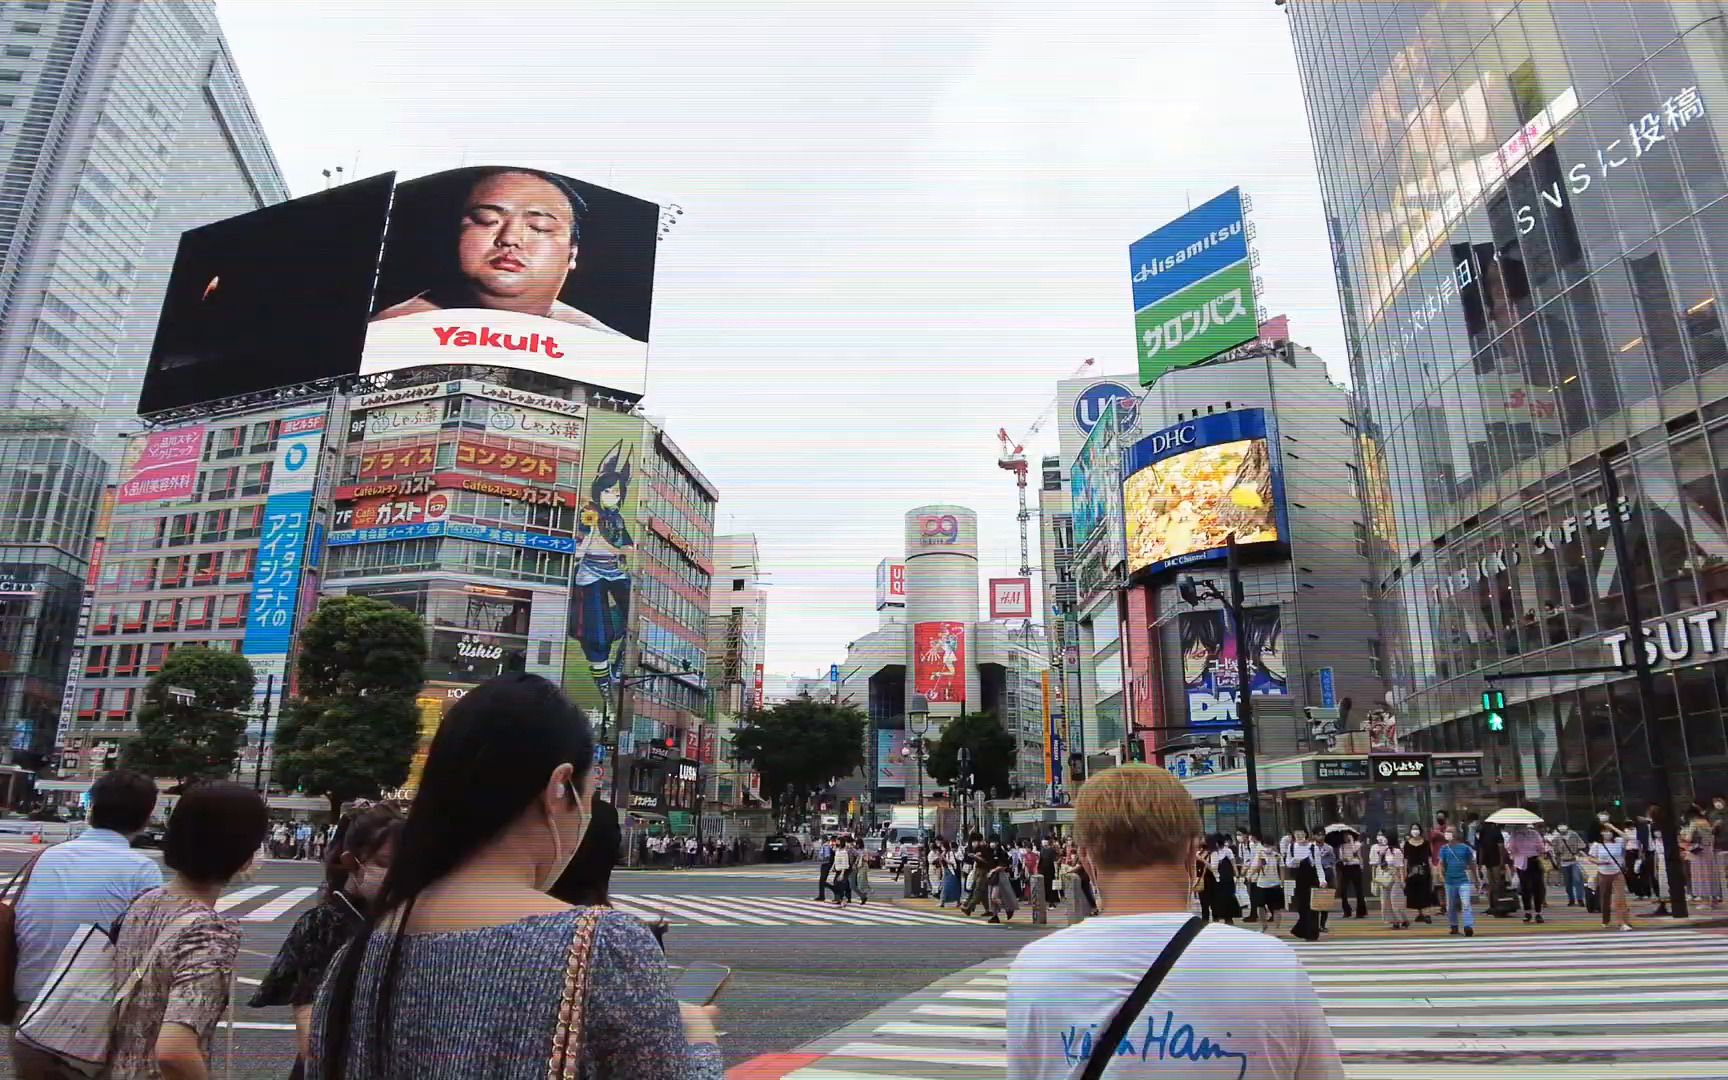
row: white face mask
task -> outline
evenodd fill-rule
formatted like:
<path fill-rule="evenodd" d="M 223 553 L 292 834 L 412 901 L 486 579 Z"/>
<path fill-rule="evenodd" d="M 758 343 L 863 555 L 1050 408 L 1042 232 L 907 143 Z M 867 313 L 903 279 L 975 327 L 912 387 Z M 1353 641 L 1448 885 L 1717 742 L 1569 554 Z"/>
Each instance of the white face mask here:
<path fill-rule="evenodd" d="M 555 885 L 574 856 L 587 826 L 587 801 L 573 779 L 565 781 L 566 789 L 561 798 L 572 798 L 575 804 L 575 815 L 579 820 L 567 850 L 564 844 L 564 838 L 559 827 L 557 813 L 547 813 L 546 823 L 552 837 L 553 857 L 550 865 L 538 887 L 540 892 L 547 892 Z"/>

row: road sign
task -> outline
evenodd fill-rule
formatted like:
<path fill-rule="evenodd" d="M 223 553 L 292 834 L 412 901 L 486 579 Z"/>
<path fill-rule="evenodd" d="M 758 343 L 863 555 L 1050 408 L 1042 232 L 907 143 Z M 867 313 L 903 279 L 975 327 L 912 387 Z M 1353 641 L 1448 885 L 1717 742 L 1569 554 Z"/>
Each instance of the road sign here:
<path fill-rule="evenodd" d="M 830 666 L 829 679 L 830 683 L 838 683 L 840 680 L 840 670 L 837 664 Z"/>
<path fill-rule="evenodd" d="M 1337 705 L 1335 690 L 1334 669 L 1330 667 L 1321 667 L 1319 671 L 1319 682 L 1322 707 L 1332 708 Z"/>

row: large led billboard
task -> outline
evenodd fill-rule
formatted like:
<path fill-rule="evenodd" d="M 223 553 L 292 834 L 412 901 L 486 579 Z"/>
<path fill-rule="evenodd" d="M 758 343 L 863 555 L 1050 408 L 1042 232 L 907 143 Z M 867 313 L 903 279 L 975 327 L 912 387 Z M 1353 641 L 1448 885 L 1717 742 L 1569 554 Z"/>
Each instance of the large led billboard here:
<path fill-rule="evenodd" d="M 192 229 L 181 236 L 137 406 L 140 415 L 356 372 L 391 198 L 393 174 L 385 174 Z"/>
<path fill-rule="evenodd" d="M 1234 187 L 1130 245 L 1133 300 L 1141 385 L 1151 385 L 1166 372 L 1207 360 L 1257 337 L 1258 315 L 1241 189 Z"/>
<path fill-rule="evenodd" d="M 528 370 L 633 397 L 643 394 L 659 213 L 655 204 L 552 172 L 520 167 L 473 167 L 442 172 L 397 185 L 390 173 L 193 229 L 182 236 L 138 405 L 140 415 L 317 380 L 434 365 L 471 365 Z"/>
<path fill-rule="evenodd" d="M 1235 533 L 1238 546 L 1282 544 L 1288 536 L 1281 462 L 1273 450 L 1275 439 L 1265 409 L 1247 409 L 1206 416 L 1153 433 L 1130 446 L 1125 457 L 1123 491 L 1129 574 L 1157 571 L 1224 557 L 1229 534 Z"/>
<path fill-rule="evenodd" d="M 518 167 L 477 167 L 446 171 L 397 185 L 378 275 L 376 296 L 359 371 L 368 374 L 426 365 L 471 364 L 525 369 L 637 396 L 644 392 L 659 211 L 655 204 L 552 172 Z"/>

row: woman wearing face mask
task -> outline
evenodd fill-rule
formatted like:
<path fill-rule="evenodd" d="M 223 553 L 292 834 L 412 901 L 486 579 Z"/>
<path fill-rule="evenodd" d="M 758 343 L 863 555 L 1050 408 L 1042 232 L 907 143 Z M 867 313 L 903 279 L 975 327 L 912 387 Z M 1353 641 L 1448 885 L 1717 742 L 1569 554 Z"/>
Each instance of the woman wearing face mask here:
<path fill-rule="evenodd" d="M 1383 922 L 1390 929 L 1408 928 L 1406 889 L 1406 864 L 1402 848 L 1392 842 L 1387 831 L 1381 831 L 1377 836 L 1370 855 L 1370 865 L 1381 899 Z"/>
<path fill-rule="evenodd" d="M 326 851 L 326 884 L 323 900 L 296 921 L 269 971 L 249 1003 L 253 1009 L 286 1005 L 292 1007 L 297 1035 L 297 1058 L 291 1077 L 302 1078 L 309 1046 L 313 1003 L 328 966 L 345 943 L 365 924 L 365 913 L 383 881 L 402 822 L 401 812 L 392 804 L 382 803 L 344 815 Z"/>
<path fill-rule="evenodd" d="M 1419 824 L 1411 824 L 1401 851 L 1405 864 L 1404 888 L 1407 907 L 1416 912 L 1416 921 L 1426 923 L 1433 922 L 1426 909 L 1440 906 L 1435 896 L 1432 860 L 1434 856 L 1434 850 L 1427 835 Z"/>
<path fill-rule="evenodd" d="M 595 746 L 587 719 L 554 685 L 535 675 L 510 672 L 471 690 L 446 715 L 431 746 L 416 795 L 387 873 L 360 933 L 341 954 L 316 1003 L 307 1076 L 347 1080 L 468 1076 L 521 1080 L 580 1075 L 655 1080 L 721 1080 L 722 1064 L 708 1010 L 680 1007 L 670 993 L 664 957 L 651 932 L 633 916 L 602 907 L 571 908 L 546 894 L 578 849 L 587 824 Z"/>

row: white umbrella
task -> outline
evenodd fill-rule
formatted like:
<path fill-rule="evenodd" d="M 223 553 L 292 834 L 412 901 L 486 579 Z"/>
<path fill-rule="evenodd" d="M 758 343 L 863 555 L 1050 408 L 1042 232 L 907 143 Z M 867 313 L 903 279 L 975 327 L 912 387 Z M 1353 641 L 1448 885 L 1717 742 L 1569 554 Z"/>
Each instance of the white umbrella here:
<path fill-rule="evenodd" d="M 1325 836 L 1340 832 L 1346 832 L 1360 835 L 1360 831 L 1357 827 L 1341 823 L 1335 823 L 1326 827 L 1324 831 Z"/>
<path fill-rule="evenodd" d="M 1542 823 L 1543 819 L 1538 815 L 1526 809 L 1513 807 L 1500 810 L 1489 816 L 1486 820 L 1491 823 L 1506 825 L 1534 825 Z"/>

